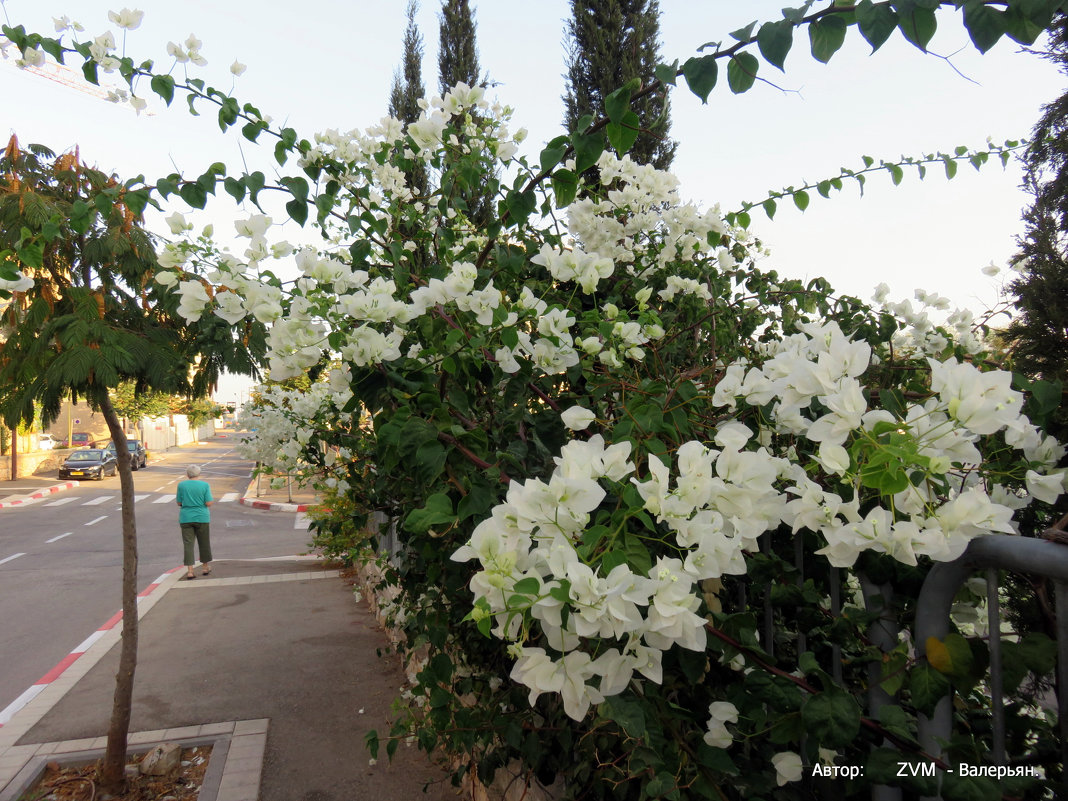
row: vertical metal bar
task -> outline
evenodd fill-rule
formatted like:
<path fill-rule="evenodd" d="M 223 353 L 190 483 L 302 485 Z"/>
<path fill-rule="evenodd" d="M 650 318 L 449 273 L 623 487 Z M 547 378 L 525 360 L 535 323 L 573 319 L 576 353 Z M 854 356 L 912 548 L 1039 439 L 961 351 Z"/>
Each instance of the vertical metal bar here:
<path fill-rule="evenodd" d="M 764 650 L 770 657 L 774 657 L 774 616 L 771 599 L 772 582 L 769 582 L 765 592 L 763 601 L 764 623 L 762 641 L 762 646 Z M 761 537 L 761 549 L 764 554 L 771 554 L 771 534 L 767 533 Z"/>
<path fill-rule="evenodd" d="M 1061 790 L 1060 798 L 1068 798 L 1068 583 L 1055 579 L 1056 626 L 1058 654 L 1058 680 L 1057 684 L 1058 712 L 1062 757 Z"/>
<path fill-rule="evenodd" d="M 797 586 L 803 589 L 804 581 L 804 544 L 802 535 L 796 535 L 794 541 L 794 563 L 797 570 Z M 798 630 L 797 647 L 799 654 L 807 651 L 807 638 L 806 633 L 802 630 Z"/>
<path fill-rule="evenodd" d="M 292 480 L 291 473 L 287 472 L 287 484 L 288 502 L 292 504 Z"/>
<path fill-rule="evenodd" d="M 1000 631 L 1001 626 L 999 602 L 999 574 L 997 569 L 988 568 L 986 572 L 988 615 L 988 628 L 990 659 L 990 684 L 992 715 L 993 739 L 992 759 L 995 765 L 1006 765 L 1005 742 L 1005 713 L 1003 701 L 1003 682 Z"/>
<path fill-rule="evenodd" d="M 838 618 L 841 613 L 840 582 L 840 572 L 838 568 L 831 567 L 829 579 L 831 604 L 831 613 L 834 618 Z M 843 679 L 841 652 L 840 646 L 835 643 L 832 647 L 832 674 L 836 683 L 841 684 Z"/>

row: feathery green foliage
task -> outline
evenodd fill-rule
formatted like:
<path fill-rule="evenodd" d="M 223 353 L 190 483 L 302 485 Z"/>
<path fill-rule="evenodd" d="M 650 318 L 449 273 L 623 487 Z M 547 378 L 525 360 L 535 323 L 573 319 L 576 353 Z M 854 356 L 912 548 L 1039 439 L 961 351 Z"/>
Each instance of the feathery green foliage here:
<path fill-rule="evenodd" d="M 648 81 L 659 61 L 659 8 L 657 0 L 571 0 L 572 13 L 565 30 L 568 47 L 564 124 L 568 131 L 577 131 L 579 121 L 586 115 L 602 116 L 606 98 L 633 78 Z M 668 137 L 670 126 L 669 101 L 665 91 L 646 94 L 630 106 L 637 115 L 640 132 L 629 154 L 635 162 L 652 164 L 660 169 L 669 169 L 678 144 Z"/>

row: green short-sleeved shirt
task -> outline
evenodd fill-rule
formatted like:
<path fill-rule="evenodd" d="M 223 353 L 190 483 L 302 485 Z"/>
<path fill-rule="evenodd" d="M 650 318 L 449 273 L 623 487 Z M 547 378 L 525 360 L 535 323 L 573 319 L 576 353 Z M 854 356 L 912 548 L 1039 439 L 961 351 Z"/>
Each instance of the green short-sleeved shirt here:
<path fill-rule="evenodd" d="M 176 496 L 176 501 L 180 506 L 179 523 L 210 522 L 210 512 L 205 503 L 214 501 L 209 484 L 201 480 L 191 479 L 180 482 L 177 487 Z"/>

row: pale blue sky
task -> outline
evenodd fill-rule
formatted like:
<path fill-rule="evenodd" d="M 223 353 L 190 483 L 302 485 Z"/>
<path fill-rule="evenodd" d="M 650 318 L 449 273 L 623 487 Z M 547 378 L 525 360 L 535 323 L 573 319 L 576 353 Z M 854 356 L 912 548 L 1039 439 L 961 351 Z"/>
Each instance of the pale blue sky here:
<path fill-rule="evenodd" d="M 791 93 L 761 84 L 742 97 L 719 85 L 705 107 L 683 87 L 672 93 L 673 136 L 681 142 L 675 164 L 684 197 L 732 210 L 743 199 L 759 200 L 770 189 L 836 175 L 840 166 L 860 168 L 862 154 L 888 159 L 1027 135 L 1043 104 L 1061 93 L 1064 81 L 1052 66 L 1005 40 L 984 57 L 974 52 L 957 14 L 944 13 L 931 50 L 949 56 L 966 81 L 944 60 L 921 53 L 897 36 L 874 56 L 855 34 L 827 66 L 813 61 L 802 33 L 782 74 L 764 63 L 760 73 Z M 949 183 L 936 168 L 922 184 L 911 175 L 896 189 L 886 177 L 873 177 L 862 200 L 854 187 L 828 202 L 815 196 L 806 214 L 785 207 L 773 223 L 755 214 L 754 230 L 773 248 L 769 265 L 788 275 L 829 277 L 836 288 L 866 297 L 880 280 L 891 284 L 894 296 L 908 297 L 920 286 L 975 309 L 996 301 L 996 287 L 978 271 L 992 260 L 1001 265 L 1012 253 L 1026 196 L 1018 191 L 1019 170 L 990 166 L 977 175 L 967 166 Z M 301 3 L 187 0 L 181 3 L 151 0 L 135 5 L 146 12 L 142 27 L 128 35 L 127 52 L 139 60 L 150 56 L 164 64 L 166 42 L 197 34 L 209 63 L 195 74 L 222 89 L 230 88 L 229 64 L 236 58 L 249 66 L 236 83 L 237 96 L 309 136 L 319 129 L 365 127 L 383 116 L 393 72 L 400 59 L 404 0 L 305 0 Z M 7 128 L 25 142 L 38 141 L 60 150 L 79 144 L 84 158 L 128 178 L 141 173 L 153 180 L 176 167 L 193 176 L 213 161 L 265 163 L 238 135 L 223 136 L 210 117 L 191 118 L 181 99 L 169 110 L 151 96 L 150 116 L 141 116 L 2 64 L 0 70 Z M 497 82 L 499 99 L 516 109 L 515 122 L 530 129 L 529 153 L 561 131 L 566 0 L 484 0 L 476 4 L 481 64 Z M 728 39 L 728 32 L 755 20 L 779 19 L 783 0 L 661 0 L 664 60 L 687 59 L 704 42 Z M 50 34 L 52 17 L 66 14 L 84 23 L 87 36 L 107 29 L 107 11 L 120 5 L 83 0 L 5 0 L 10 19 Z M 425 42 L 424 76 L 428 89 L 436 91 L 437 0 L 423 0 L 418 19 Z M 223 205 L 214 217 L 220 233 L 233 212 Z"/>

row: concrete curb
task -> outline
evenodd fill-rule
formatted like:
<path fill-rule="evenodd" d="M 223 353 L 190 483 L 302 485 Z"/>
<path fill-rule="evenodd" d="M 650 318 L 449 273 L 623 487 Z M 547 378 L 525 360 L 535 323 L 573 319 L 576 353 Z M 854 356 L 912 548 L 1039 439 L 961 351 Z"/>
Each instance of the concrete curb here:
<path fill-rule="evenodd" d="M 121 609 L 4 709 L 0 711 L 0 752 L 7 745 L 13 745 L 15 740 L 11 738 L 14 724 L 19 724 L 20 732 L 15 738 L 28 731 L 73 683 L 92 667 L 120 637 L 123 612 Z M 137 595 L 138 617 L 141 618 L 178 579 L 177 573 L 184 568 L 176 567 L 162 574 Z M 53 685 L 64 689 L 33 718 L 33 708 L 42 706 L 33 702 Z M 32 707 L 22 717 L 18 714 L 28 706 Z M 102 642 L 106 643 L 97 649 L 92 647 Z M 70 670 L 76 664 L 78 669 Z"/>
<path fill-rule="evenodd" d="M 246 490 L 244 496 L 239 499 L 239 504 L 252 508 L 269 511 L 292 512 L 304 512 L 313 507 L 319 505 L 316 503 L 304 503 L 300 504 L 290 503 L 276 503 L 258 500 L 253 497 L 249 497 L 249 493 L 254 491 L 254 486 L 257 479 L 253 479 Z"/>
<path fill-rule="evenodd" d="M 4 508 L 22 505 L 28 505 L 51 496 L 52 494 L 73 488 L 79 486 L 81 482 L 75 481 L 68 481 L 68 482 L 50 487 L 44 489 L 27 496 L 16 497 L 5 501 L 0 501 L 0 508 Z"/>

